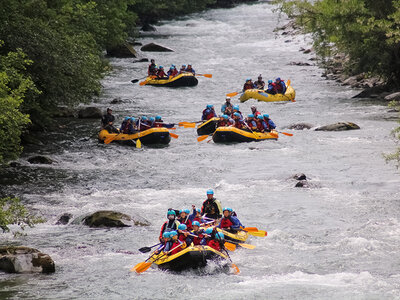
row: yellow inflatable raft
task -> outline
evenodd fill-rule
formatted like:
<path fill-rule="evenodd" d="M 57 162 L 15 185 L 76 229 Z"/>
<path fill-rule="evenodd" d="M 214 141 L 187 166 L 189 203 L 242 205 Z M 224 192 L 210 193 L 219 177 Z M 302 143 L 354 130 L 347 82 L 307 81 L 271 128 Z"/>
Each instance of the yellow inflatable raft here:
<path fill-rule="evenodd" d="M 163 127 L 159 127 L 155 128 L 151 128 L 147 130 L 135 133 L 134 134 L 110 133 L 106 130 L 101 130 L 98 137 L 99 141 L 103 141 L 107 138 L 111 136 L 116 136 L 112 141 L 126 142 L 131 142 L 132 140 L 137 141 L 135 140 L 140 139 L 141 143 L 146 145 L 153 144 L 169 144 L 171 139 L 168 128 Z"/>
<path fill-rule="evenodd" d="M 198 125 L 197 129 L 197 133 L 199 136 L 202 135 L 212 134 L 215 131 L 217 122 L 219 121 L 219 119 L 218 117 L 214 117 Z"/>
<path fill-rule="evenodd" d="M 246 241 L 248 237 L 248 233 L 245 231 L 239 231 L 236 233 L 232 233 L 216 227 L 218 232 L 222 232 L 224 235 L 225 241 L 232 241 L 238 243 L 242 243 Z"/>
<path fill-rule="evenodd" d="M 215 143 L 219 143 L 242 142 L 249 142 L 267 140 L 277 140 L 279 135 L 275 130 L 268 132 L 263 133 L 254 131 L 253 132 L 246 130 L 239 129 L 235 127 L 218 127 L 213 134 L 212 138 Z"/>
<path fill-rule="evenodd" d="M 148 85 L 158 86 L 173 87 L 186 87 L 195 86 L 199 83 L 198 82 L 197 78 L 191 73 L 183 73 L 173 77 L 168 78 L 170 79 L 155 79 L 154 76 L 147 77 L 145 81 L 147 86 Z"/>
<path fill-rule="evenodd" d="M 239 99 L 242 103 L 250 99 L 255 99 L 259 101 L 269 102 L 288 101 L 296 102 L 295 101 L 295 90 L 289 85 L 286 90 L 285 94 L 270 94 L 265 92 L 264 90 L 252 89 L 247 90 L 243 93 L 242 94 Z"/>

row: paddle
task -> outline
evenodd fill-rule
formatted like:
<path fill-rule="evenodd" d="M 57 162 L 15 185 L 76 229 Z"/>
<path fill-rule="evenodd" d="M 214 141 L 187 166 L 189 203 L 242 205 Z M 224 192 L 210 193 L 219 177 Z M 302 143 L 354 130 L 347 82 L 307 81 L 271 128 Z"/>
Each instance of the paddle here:
<path fill-rule="evenodd" d="M 263 230 L 251 231 L 245 230 L 247 229 L 241 229 L 246 232 L 250 235 L 261 237 L 263 237 L 267 236 L 267 232 Z"/>
<path fill-rule="evenodd" d="M 212 74 L 196 74 L 196 76 L 203 76 L 208 78 L 212 78 Z"/>
<path fill-rule="evenodd" d="M 138 84 L 141 86 L 143 86 L 147 84 L 147 81 L 146 80 L 141 82 Z"/>
<path fill-rule="evenodd" d="M 290 79 L 288 79 L 286 85 L 287 87 L 290 86 L 291 82 Z"/>
<path fill-rule="evenodd" d="M 238 92 L 234 92 L 226 94 L 227 97 L 233 97 L 239 94 L 240 93 L 242 92 L 240 91 Z"/>
<path fill-rule="evenodd" d="M 170 136 L 176 139 L 180 136 L 176 134 L 170 132 L 170 134 L 169 132 Z"/>
<path fill-rule="evenodd" d="M 201 120 L 201 121 L 190 122 L 184 121 L 178 123 L 179 126 L 182 126 L 186 124 L 195 124 L 205 122 Z"/>
<path fill-rule="evenodd" d="M 196 126 L 196 124 L 194 123 L 188 123 L 184 124 L 179 124 L 179 126 L 186 128 L 195 128 Z"/>
<path fill-rule="evenodd" d="M 145 253 L 150 252 L 152 248 L 157 246 L 162 244 L 160 243 L 157 244 L 149 247 L 143 247 L 137 250 L 141 251 L 139 252 Z"/>
<path fill-rule="evenodd" d="M 231 267 L 233 268 L 234 275 L 235 273 L 236 275 L 240 273 L 240 271 L 236 264 L 234 264 L 227 250 L 223 247 L 221 248 L 224 250 L 228 257 L 231 263 Z M 222 242 L 222 239 L 218 237 L 217 239 Z"/>
<path fill-rule="evenodd" d="M 254 249 L 257 247 L 254 245 L 243 243 L 235 243 L 231 241 L 232 242 L 225 242 L 225 247 L 226 245 L 226 244 L 230 244 L 236 246 L 234 245 L 238 245 L 244 248 L 250 249 Z M 227 246 L 228 250 L 231 250 L 228 248 Z"/>
<path fill-rule="evenodd" d="M 253 134 L 258 141 L 259 138 L 258 137 L 253 130 L 249 127 L 245 121 L 242 123 L 245 124 L 245 125 Z"/>
<path fill-rule="evenodd" d="M 278 132 L 285 135 L 289 136 L 293 136 L 293 134 L 285 132 L 277 131 Z"/>
<path fill-rule="evenodd" d="M 229 242 L 225 242 L 224 245 L 229 251 L 233 251 L 232 252 L 236 250 L 236 245 L 232 243 Z"/>
<path fill-rule="evenodd" d="M 200 142 L 204 140 L 210 136 L 211 135 L 201 135 L 203 136 L 199 136 L 197 139 L 198 142 Z"/>
<path fill-rule="evenodd" d="M 135 83 L 139 81 L 140 80 L 147 78 L 147 75 L 146 77 L 138 78 L 140 79 L 134 79 L 130 81 L 133 83 Z"/>
<path fill-rule="evenodd" d="M 107 137 L 104 141 L 105 144 L 108 144 L 115 140 L 121 133 L 118 133 L 118 134 Z"/>

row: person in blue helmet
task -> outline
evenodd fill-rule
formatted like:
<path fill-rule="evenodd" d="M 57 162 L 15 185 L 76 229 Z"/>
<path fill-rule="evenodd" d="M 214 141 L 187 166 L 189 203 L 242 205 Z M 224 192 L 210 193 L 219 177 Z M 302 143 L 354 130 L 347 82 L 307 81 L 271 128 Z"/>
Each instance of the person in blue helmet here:
<path fill-rule="evenodd" d="M 231 126 L 235 123 L 233 119 L 231 119 L 228 115 L 224 114 L 222 115 L 221 115 L 219 120 L 218 121 L 216 125 L 216 127 L 226 127 Z"/>
<path fill-rule="evenodd" d="M 269 114 L 264 114 L 263 117 L 265 123 L 267 127 L 265 130 L 266 132 L 270 132 L 272 130 L 276 128 L 276 126 L 274 122 L 269 118 Z"/>
<path fill-rule="evenodd" d="M 195 75 L 195 70 L 193 69 L 191 64 L 188 64 L 186 70 L 185 68 L 185 72 L 189 73 L 193 73 L 191 74 Z"/>
<path fill-rule="evenodd" d="M 153 127 L 159 127 L 172 128 L 176 125 L 173 123 L 164 123 L 164 121 L 163 121 L 161 116 L 157 115 L 155 118 L 155 123 L 154 121 Z"/>
<path fill-rule="evenodd" d="M 208 189 L 206 193 L 207 194 L 207 198 L 203 203 L 201 211 L 201 215 L 206 218 L 208 219 L 212 219 L 216 220 L 221 218 L 222 214 L 222 209 L 220 201 L 215 198 L 214 196 L 214 192 L 212 189 Z"/>
<path fill-rule="evenodd" d="M 232 118 L 235 112 L 236 113 L 240 114 L 240 119 L 243 120 L 243 115 L 240 110 L 239 105 L 234 105 L 233 107 Z"/>
<path fill-rule="evenodd" d="M 167 74 L 165 72 L 163 66 L 159 66 L 159 67 L 157 71 L 157 79 L 167 79 L 169 78 Z"/>
<path fill-rule="evenodd" d="M 159 254 L 164 248 L 164 252 L 166 248 L 169 249 L 170 249 L 171 245 L 170 232 L 165 232 L 162 234 L 162 238 L 160 240 L 161 245 L 155 250 L 155 254 Z"/>
<path fill-rule="evenodd" d="M 244 92 L 249 89 L 254 89 L 255 87 L 254 83 L 253 83 L 251 78 L 247 78 L 242 91 Z"/>
<path fill-rule="evenodd" d="M 234 123 L 232 126 L 237 128 L 240 129 L 247 128 L 244 122 L 241 117 L 241 115 L 237 112 L 236 111 L 233 115 L 233 119 Z"/>
<path fill-rule="evenodd" d="M 180 224 L 176 219 L 176 212 L 173 210 L 168 210 L 167 215 L 168 221 L 164 222 L 164 223 L 161 228 L 160 234 L 159 236 L 160 242 L 163 242 L 162 237 L 163 239 L 163 233 L 165 232 L 169 232 L 175 230 L 177 230 Z"/>
<path fill-rule="evenodd" d="M 179 217 L 177 219 L 181 224 L 185 224 L 190 231 L 192 228 L 192 223 L 190 219 L 189 220 L 190 210 L 188 209 L 181 209 L 179 213 Z"/>
<path fill-rule="evenodd" d="M 172 244 L 171 249 L 168 250 L 168 255 L 173 255 L 179 252 L 185 248 L 186 247 L 186 243 L 185 242 L 181 242 L 178 238 L 178 232 L 176 231 L 171 231 L 170 234 Z"/>
<path fill-rule="evenodd" d="M 185 72 L 186 68 L 186 65 L 182 65 L 179 71 L 179 74 L 186 73 L 186 70 Z"/>
<path fill-rule="evenodd" d="M 276 94 L 285 94 L 286 90 L 286 86 L 283 80 L 282 81 L 280 77 L 276 78 L 275 83 L 275 90 Z"/>
<path fill-rule="evenodd" d="M 255 120 L 255 116 L 253 114 L 249 114 L 246 119 L 245 121 L 248 127 L 253 131 L 257 129 L 257 125 Z"/>
<path fill-rule="evenodd" d="M 270 94 L 274 94 L 272 95 L 276 94 L 275 89 L 275 85 L 272 80 L 268 80 L 268 86 L 266 92 Z"/>
<path fill-rule="evenodd" d="M 257 129 L 257 131 L 262 132 L 262 133 L 266 131 L 267 131 L 268 127 L 264 120 L 264 119 L 263 115 L 258 115 L 256 119 Z"/>
<path fill-rule="evenodd" d="M 142 116 L 137 122 L 137 127 L 139 131 L 149 130 L 147 129 L 151 128 L 151 125 L 148 117 L 144 116 Z"/>
<path fill-rule="evenodd" d="M 201 211 L 200 209 L 196 209 L 195 205 L 192 205 L 192 214 L 189 215 L 189 218 L 193 225 L 194 220 L 195 221 L 202 222 L 201 215 Z"/>
<path fill-rule="evenodd" d="M 125 117 L 125 118 L 122 124 L 121 125 L 120 132 L 126 134 L 132 134 L 136 132 L 134 128 L 130 117 Z"/>
<path fill-rule="evenodd" d="M 231 99 L 230 97 L 226 97 L 226 101 L 221 107 L 221 112 L 222 114 L 231 115 L 233 111 L 233 105 L 231 103 Z"/>
<path fill-rule="evenodd" d="M 231 207 L 226 207 L 224 208 L 223 209 L 223 217 L 220 222 L 218 226 L 218 227 L 222 229 L 230 232 L 235 233 L 240 230 L 243 226 L 244 227 L 240 221 L 237 217 L 232 215 L 233 211 Z"/>
<path fill-rule="evenodd" d="M 200 222 L 196 221 L 195 220 L 192 224 L 193 230 L 190 232 L 192 236 L 192 241 L 194 245 L 198 245 L 202 244 L 202 240 L 204 239 L 204 230 L 200 228 Z M 203 242 L 203 246 L 204 245 L 207 243 Z"/>
<path fill-rule="evenodd" d="M 168 76 L 172 76 L 173 77 L 177 75 L 178 74 L 178 70 L 176 69 L 175 65 L 171 65 L 171 66 L 168 72 L 167 71 Z"/>
<path fill-rule="evenodd" d="M 202 116 L 202 120 L 205 121 L 215 117 L 217 117 L 217 115 L 214 109 L 214 106 L 210 104 L 209 104 L 205 107 L 207 108 L 203 110 Z"/>
<path fill-rule="evenodd" d="M 188 245 L 190 245 L 192 242 L 192 236 L 191 238 L 190 233 L 188 230 L 187 226 L 184 224 L 180 224 L 178 227 L 178 240 L 182 242 L 184 242 Z"/>

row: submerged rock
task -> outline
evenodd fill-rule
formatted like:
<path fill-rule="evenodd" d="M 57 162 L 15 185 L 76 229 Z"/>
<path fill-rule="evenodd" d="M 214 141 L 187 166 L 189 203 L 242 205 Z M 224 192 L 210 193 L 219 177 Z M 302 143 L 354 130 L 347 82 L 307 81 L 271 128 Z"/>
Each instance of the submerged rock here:
<path fill-rule="evenodd" d="M 111 211 L 98 211 L 85 217 L 82 220 L 84 225 L 91 227 L 129 227 L 134 225 L 139 226 L 148 226 L 151 224 L 143 218 L 138 217 L 134 218 L 128 215 L 119 212 Z"/>
<path fill-rule="evenodd" d="M 132 61 L 132 63 L 149 62 L 148 61 L 150 60 L 147 58 L 140 58 L 142 59 L 137 59 Z"/>
<path fill-rule="evenodd" d="M 309 186 L 307 181 L 303 180 L 305 181 L 300 181 L 296 183 L 295 187 L 300 188 L 307 188 L 311 187 Z"/>
<path fill-rule="evenodd" d="M 9 273 L 55 273 L 55 266 L 54 262 L 49 255 L 42 253 L 38 250 L 33 248 L 22 246 L 11 246 L 7 247 L 0 247 L 0 270 Z"/>
<path fill-rule="evenodd" d="M 174 50 L 170 49 L 170 48 L 153 43 L 149 43 L 141 47 L 140 51 L 155 52 L 174 52 Z"/>
<path fill-rule="evenodd" d="M 294 123 L 296 124 L 292 124 L 287 127 L 289 129 L 300 130 L 309 129 L 315 126 L 311 125 L 313 124 L 305 123 Z"/>
<path fill-rule="evenodd" d="M 67 225 L 69 222 L 73 217 L 73 215 L 69 213 L 63 213 L 65 214 L 61 215 L 56 223 L 56 225 Z"/>
<path fill-rule="evenodd" d="M 96 107 L 83 107 L 85 108 L 81 108 L 78 112 L 78 117 L 81 118 L 101 118 L 102 116 L 102 112 L 100 108 Z"/>
<path fill-rule="evenodd" d="M 314 130 L 317 131 L 340 131 L 351 130 L 360 129 L 360 128 L 357 124 L 349 122 L 339 122 L 337 123 L 319 127 Z"/>
<path fill-rule="evenodd" d="M 302 62 L 293 62 L 295 61 L 288 63 L 288 65 L 301 66 L 311 66 L 311 65 L 310 63 Z"/>
<path fill-rule="evenodd" d="M 35 156 L 28 158 L 28 162 L 32 164 L 52 164 L 54 161 L 48 157 L 40 155 L 36 155 L 38 156 Z"/>
<path fill-rule="evenodd" d="M 296 174 L 292 177 L 295 179 L 298 180 L 307 180 L 307 178 L 305 174 L 303 173 L 298 173 L 300 174 Z"/>
<path fill-rule="evenodd" d="M 155 27 L 149 24 L 144 24 L 141 28 L 140 30 L 146 32 L 153 32 L 157 31 Z"/>

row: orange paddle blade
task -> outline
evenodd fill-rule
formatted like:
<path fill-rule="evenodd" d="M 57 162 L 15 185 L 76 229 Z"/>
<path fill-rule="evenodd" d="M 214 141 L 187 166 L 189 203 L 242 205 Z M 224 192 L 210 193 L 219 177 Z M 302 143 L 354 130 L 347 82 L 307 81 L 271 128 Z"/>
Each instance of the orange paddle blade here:
<path fill-rule="evenodd" d="M 144 262 L 140 263 L 130 270 L 133 271 L 134 271 L 139 274 L 143 272 L 144 272 L 149 269 L 152 264 L 152 262 Z"/>
<path fill-rule="evenodd" d="M 231 266 L 233 269 L 233 271 L 235 275 L 241 274 L 240 273 L 240 271 L 236 264 L 231 263 L 233 264 Z"/>
<path fill-rule="evenodd" d="M 170 134 L 169 132 L 170 136 L 176 139 L 180 136 L 176 134 L 170 132 Z"/>
<path fill-rule="evenodd" d="M 224 244 L 225 248 L 229 250 L 230 251 L 235 251 L 236 249 L 236 245 L 228 242 L 225 242 Z"/>
<path fill-rule="evenodd" d="M 270 133 L 272 137 L 273 135 L 274 138 L 278 138 L 279 137 L 278 134 L 272 132 Z"/>
<path fill-rule="evenodd" d="M 148 84 L 147 83 L 147 81 L 143 81 L 138 84 L 141 86 Z"/>
<path fill-rule="evenodd" d="M 256 227 L 246 227 L 244 228 L 243 229 L 243 230 L 248 231 L 258 231 L 258 228 Z"/>
<path fill-rule="evenodd" d="M 203 76 L 208 78 L 212 78 L 212 74 L 203 74 Z"/>
<path fill-rule="evenodd" d="M 291 82 L 290 79 L 288 79 L 286 85 L 287 87 L 290 86 Z"/>
<path fill-rule="evenodd" d="M 198 142 L 200 142 L 204 140 L 210 136 L 208 135 L 201 135 L 203 136 L 199 136 L 197 139 Z"/>
<path fill-rule="evenodd" d="M 242 243 L 237 244 L 244 248 L 249 249 L 254 249 L 257 247 L 254 245 Z"/>
<path fill-rule="evenodd" d="M 227 97 L 233 97 L 239 94 L 239 92 L 234 92 L 226 94 Z"/>
<path fill-rule="evenodd" d="M 196 126 L 196 124 L 195 123 L 191 123 L 187 122 L 188 123 L 179 124 L 179 126 L 186 128 L 195 128 Z"/>
<path fill-rule="evenodd" d="M 293 134 L 284 132 L 279 132 L 279 133 L 289 136 L 293 136 Z"/>

